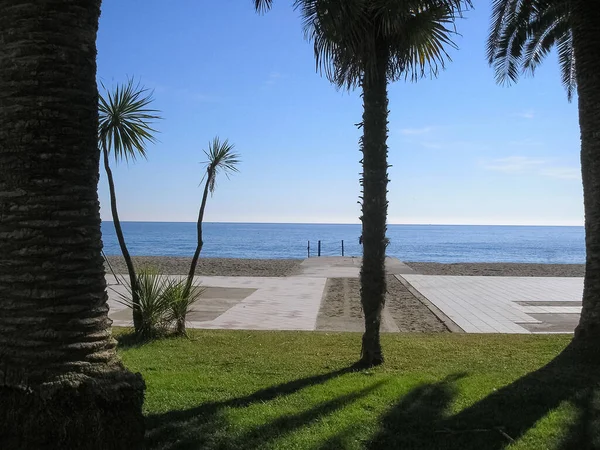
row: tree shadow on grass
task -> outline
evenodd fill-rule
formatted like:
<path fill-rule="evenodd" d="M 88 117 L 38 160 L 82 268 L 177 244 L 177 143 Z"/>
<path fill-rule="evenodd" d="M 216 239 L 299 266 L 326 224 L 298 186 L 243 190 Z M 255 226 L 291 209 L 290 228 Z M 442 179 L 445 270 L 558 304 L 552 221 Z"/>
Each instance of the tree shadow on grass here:
<path fill-rule="evenodd" d="M 205 448 L 234 449 L 243 449 L 261 448 L 270 441 L 280 435 L 289 433 L 338 410 L 355 401 L 368 395 L 379 387 L 383 382 L 376 383 L 359 391 L 341 396 L 300 413 L 281 417 L 238 436 L 228 432 L 228 424 L 223 412 L 227 408 L 241 408 L 274 400 L 285 395 L 290 395 L 308 387 L 324 383 L 339 376 L 359 370 L 356 365 L 328 373 L 307 377 L 263 389 L 249 395 L 218 402 L 208 402 L 193 408 L 148 416 L 146 423 L 147 430 L 146 441 L 148 449 L 163 449 L 176 450 Z"/>
<path fill-rule="evenodd" d="M 600 379 L 600 364 L 588 361 L 597 360 L 597 356 L 582 355 L 572 343 L 558 356 L 545 366 L 520 378 L 454 415 L 448 416 L 444 414 L 452 399 L 453 391 L 446 381 L 435 385 L 424 386 L 406 396 L 391 409 L 382 420 L 381 430 L 366 447 L 372 449 L 399 448 L 465 450 L 500 450 L 519 439 L 542 418 L 565 401 L 570 401 L 579 407 L 579 416 L 559 448 L 564 449 L 599 449 L 599 404 L 598 391 L 593 395 Z"/>

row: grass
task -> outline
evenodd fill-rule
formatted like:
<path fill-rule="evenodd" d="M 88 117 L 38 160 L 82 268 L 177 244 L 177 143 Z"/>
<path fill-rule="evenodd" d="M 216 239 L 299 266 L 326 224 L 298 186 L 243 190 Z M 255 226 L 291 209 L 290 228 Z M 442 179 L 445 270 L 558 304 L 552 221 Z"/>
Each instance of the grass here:
<path fill-rule="evenodd" d="M 575 449 L 600 448 L 598 367 L 574 366 L 566 351 L 556 358 L 570 342 L 570 336 L 389 334 L 382 339 L 387 360 L 383 367 L 358 372 L 348 367 L 357 359 L 361 335 L 350 333 L 210 331 L 192 330 L 189 339 L 175 338 L 151 342 L 144 345 L 126 345 L 126 336 L 120 330 L 121 355 L 128 368 L 142 373 L 146 381 L 147 444 L 150 449 L 463 449 L 484 450 L 505 449 Z"/>

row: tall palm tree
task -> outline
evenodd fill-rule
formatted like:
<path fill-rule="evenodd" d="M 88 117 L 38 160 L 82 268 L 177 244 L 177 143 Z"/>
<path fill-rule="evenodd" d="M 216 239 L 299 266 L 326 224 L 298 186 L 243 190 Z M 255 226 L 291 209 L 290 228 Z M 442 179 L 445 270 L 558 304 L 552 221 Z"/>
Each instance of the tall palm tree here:
<path fill-rule="evenodd" d="M 521 71 L 535 70 L 553 46 L 557 47 L 563 83 L 566 87 L 569 101 L 576 88 L 578 96 L 579 118 L 581 137 L 581 160 L 585 221 L 586 265 L 581 319 L 575 333 L 576 341 L 597 346 L 600 341 L 600 77 L 600 2 L 585 0 L 533 0 L 526 2 L 515 0 L 494 0 L 492 26 L 488 44 L 488 55 L 490 63 L 495 65 L 498 82 L 516 81 Z"/>
<path fill-rule="evenodd" d="M 153 134 L 157 132 L 151 126 L 152 121 L 160 119 L 159 111 L 147 107 L 154 101 L 150 92 L 146 89 L 134 83 L 133 79 L 129 79 L 127 83 L 118 86 L 112 91 L 105 89 L 107 97 L 99 96 L 99 117 L 98 140 L 103 156 L 103 160 L 109 186 L 112 217 L 118 241 L 129 275 L 132 298 L 134 331 L 139 334 L 141 327 L 138 284 L 134 265 L 126 245 L 118 213 L 114 181 L 109 159 L 109 155 L 111 151 L 116 162 L 134 160 L 139 156 L 146 158 L 146 144 L 156 142 Z"/>
<path fill-rule="evenodd" d="M 444 46 L 455 47 L 451 39 L 455 15 L 471 3 L 466 0 L 297 0 L 293 4 L 301 10 L 306 37 L 313 42 L 317 66 L 335 86 L 350 89 L 361 86 L 364 110 L 362 120 L 363 135 L 360 141 L 363 169 L 361 184 L 363 188 L 362 203 L 362 227 L 363 257 L 360 275 L 361 285 L 361 302 L 365 318 L 365 331 L 362 341 L 361 362 L 368 366 L 381 364 L 384 360 L 380 342 L 381 314 L 385 304 L 386 284 L 385 257 L 388 241 L 386 237 L 388 166 L 387 159 L 388 83 L 404 78 L 415 81 L 426 75 L 435 76 L 448 58 Z M 255 8 L 260 11 L 271 8 L 272 1 L 255 0 Z"/>
<path fill-rule="evenodd" d="M 142 407 L 144 392 L 143 380 L 125 369 L 115 351 L 116 343 L 111 334 L 101 248 L 99 203 L 97 194 L 99 155 L 97 142 L 98 110 L 98 93 L 96 85 L 96 37 L 100 7 L 100 0 L 52 0 L 41 2 L 26 0 L 0 0 L 0 172 L 0 449 L 57 449 L 136 449 L 142 447 L 144 430 Z"/>
<path fill-rule="evenodd" d="M 234 152 L 234 144 L 230 144 L 228 140 L 221 142 L 218 136 L 209 143 L 208 150 L 203 150 L 207 158 L 205 162 L 205 173 L 203 179 L 205 182 L 202 200 L 198 215 L 197 228 L 197 245 L 192 260 L 186 286 L 186 292 L 189 293 L 192 285 L 198 260 L 203 246 L 203 238 L 202 227 L 205 209 L 209 192 L 213 194 L 216 187 L 216 180 L 219 173 L 224 173 L 228 178 L 232 173 L 240 171 L 237 166 L 240 163 L 239 154 Z"/>

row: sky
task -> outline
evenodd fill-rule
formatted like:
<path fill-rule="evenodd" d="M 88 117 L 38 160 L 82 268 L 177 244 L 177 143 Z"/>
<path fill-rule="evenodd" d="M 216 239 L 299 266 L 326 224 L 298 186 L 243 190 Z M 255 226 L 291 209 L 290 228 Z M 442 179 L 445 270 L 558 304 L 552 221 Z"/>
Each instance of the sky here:
<path fill-rule="evenodd" d="M 252 0 L 175 0 L 103 0 L 98 39 L 98 80 L 110 87 L 133 77 L 155 93 L 153 106 L 160 111 L 164 119 L 156 123 L 158 143 L 147 146 L 148 160 L 113 164 L 120 219 L 127 221 L 196 222 L 202 191 L 204 151 L 215 135 L 234 143 L 242 161 L 236 174 L 218 179 L 216 191 L 209 200 L 204 220 L 214 222 L 329 223 L 359 223 L 360 130 L 355 126 L 362 118 L 360 91 L 339 91 L 316 72 L 312 45 L 304 39 L 299 13 L 292 8 L 292 1 L 275 0 L 273 10 L 261 16 L 255 13 Z M 389 85 L 389 154 L 390 172 L 388 222 L 392 224 L 454 224 L 583 225 L 577 99 L 569 103 L 561 83 L 556 54 L 551 54 L 533 77 L 524 75 L 516 85 L 498 86 L 484 54 L 490 18 L 490 1 L 476 0 L 476 8 L 457 21 L 456 50 L 448 49 L 452 59 L 437 79 L 425 78 L 415 83 L 399 81 Z M 111 220 L 107 183 L 101 166 L 100 198 L 102 220 Z"/>

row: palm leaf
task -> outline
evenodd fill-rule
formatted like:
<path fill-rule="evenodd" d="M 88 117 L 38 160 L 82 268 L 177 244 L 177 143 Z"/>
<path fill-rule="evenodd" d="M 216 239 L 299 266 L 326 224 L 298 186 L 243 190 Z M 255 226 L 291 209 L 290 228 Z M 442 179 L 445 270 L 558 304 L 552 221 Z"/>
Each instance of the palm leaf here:
<path fill-rule="evenodd" d="M 99 97 L 99 131 L 98 135 L 99 143 L 106 151 L 112 151 L 115 159 L 135 160 L 139 156 L 146 158 L 146 152 L 145 148 L 147 144 L 156 142 L 154 135 L 157 131 L 151 126 L 153 121 L 160 119 L 159 111 L 149 108 L 153 100 L 152 93 L 138 84 L 135 84 L 133 79 L 129 79 L 127 83 L 117 86 L 111 91 L 101 84 L 107 94 Z"/>
<path fill-rule="evenodd" d="M 234 144 L 229 143 L 227 139 L 221 142 L 219 137 L 215 137 L 208 145 L 208 150 L 204 150 L 207 160 L 203 163 L 206 167 L 206 171 L 202 181 L 208 176 L 209 188 L 210 192 L 214 193 L 216 186 L 216 181 L 218 174 L 223 173 L 228 178 L 232 173 L 239 172 L 238 166 L 241 161 L 239 154 L 234 152 Z"/>
<path fill-rule="evenodd" d="M 497 83 L 504 84 L 517 81 L 521 72 L 534 72 L 555 45 L 558 49 L 563 84 L 566 89 L 570 101 L 576 88 L 576 68 L 571 30 L 570 11 L 569 1 L 563 0 L 495 0 L 493 5 L 492 24 L 487 44 L 488 61 L 495 69 Z"/>

